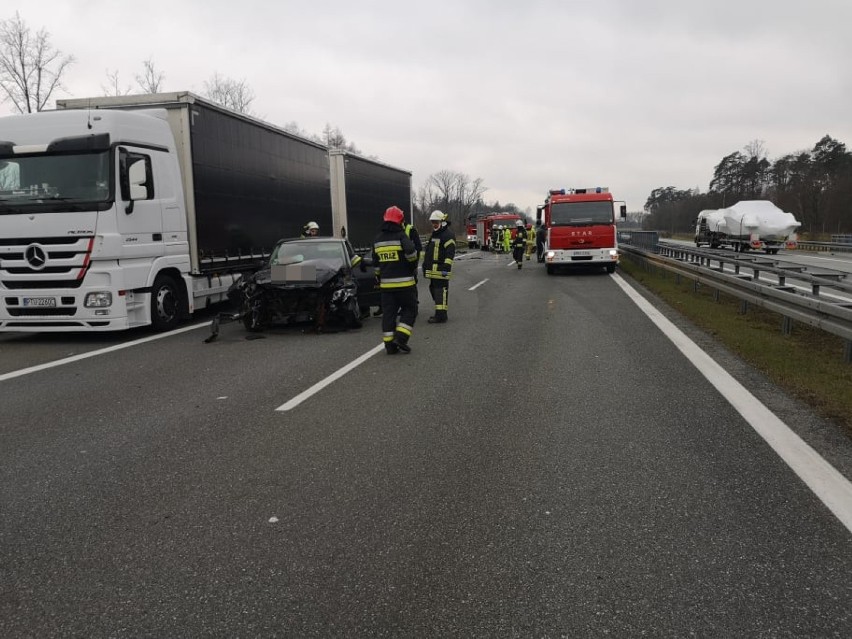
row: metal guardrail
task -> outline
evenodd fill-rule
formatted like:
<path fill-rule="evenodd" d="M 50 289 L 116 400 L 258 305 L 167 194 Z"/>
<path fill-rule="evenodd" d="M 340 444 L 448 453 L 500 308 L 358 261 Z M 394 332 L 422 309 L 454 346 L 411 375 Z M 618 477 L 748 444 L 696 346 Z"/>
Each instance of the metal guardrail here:
<path fill-rule="evenodd" d="M 798 240 L 797 244 L 799 249 L 804 250 L 820 252 L 852 252 L 852 244 L 837 242 L 815 242 Z"/>
<path fill-rule="evenodd" d="M 792 322 L 797 321 L 833 334 L 845 340 L 844 361 L 852 364 L 852 304 L 830 302 L 819 298 L 820 287 L 827 286 L 837 287 L 841 280 L 830 280 L 815 274 L 809 274 L 813 288 L 810 297 L 796 292 L 779 277 L 779 285 L 763 283 L 755 280 L 757 273 L 750 275 L 723 272 L 721 266 L 714 270 L 707 261 L 685 259 L 686 251 L 679 257 L 670 257 L 620 241 L 619 250 L 630 259 L 663 269 L 739 299 L 744 305 L 751 304 L 777 313 L 783 317 L 782 331 L 787 334 L 792 328 Z M 748 267 L 767 270 L 770 265 L 751 263 Z M 844 282 L 840 289 L 852 290 L 848 283 Z M 804 279 L 801 273 L 795 273 L 796 279 Z M 785 274 L 790 275 L 789 269 L 781 269 Z M 726 258 L 711 256 L 714 260 Z"/>

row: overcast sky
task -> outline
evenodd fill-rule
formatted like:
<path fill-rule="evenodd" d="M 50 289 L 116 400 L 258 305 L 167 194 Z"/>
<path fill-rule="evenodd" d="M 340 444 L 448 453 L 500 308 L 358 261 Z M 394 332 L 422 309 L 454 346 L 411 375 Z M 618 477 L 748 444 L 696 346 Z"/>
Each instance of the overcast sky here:
<path fill-rule="evenodd" d="M 763 140 L 769 159 L 811 147 L 826 133 L 852 147 L 852 0 L 600 0 L 579 2 L 567 0 L 296 1 L 148 0 L 4 0 L 0 18 L 13 17 L 16 10 L 30 27 L 47 29 L 55 47 L 76 57 L 65 78 L 66 91 L 54 97 L 103 96 L 108 71 L 118 71 L 123 84 L 131 86 L 148 58 L 165 74 L 164 90 L 201 92 L 213 72 L 247 82 L 257 95 L 251 107 L 256 116 L 280 126 L 294 121 L 307 132 L 319 134 L 327 122 L 337 127 L 366 154 L 413 172 L 416 188 L 431 174 L 447 169 L 484 179 L 486 201 L 510 202 L 533 211 L 550 188 L 605 185 L 633 211 L 641 209 L 652 189 L 663 186 L 707 189 L 715 164 L 753 140 Z M 8 101 L 0 111 L 12 112 Z"/>

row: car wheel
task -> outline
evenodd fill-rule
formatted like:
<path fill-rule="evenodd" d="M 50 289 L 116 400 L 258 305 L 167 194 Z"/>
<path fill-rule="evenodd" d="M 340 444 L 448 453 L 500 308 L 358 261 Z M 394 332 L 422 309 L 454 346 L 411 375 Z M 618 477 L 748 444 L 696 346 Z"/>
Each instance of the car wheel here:
<path fill-rule="evenodd" d="M 263 330 L 265 326 L 262 317 L 262 309 L 260 300 L 254 300 L 253 302 L 244 302 L 244 312 L 242 317 L 242 321 L 245 329 L 251 332 L 258 332 Z"/>
<path fill-rule="evenodd" d="M 347 303 L 346 307 L 342 311 L 344 323 L 347 328 L 361 328 L 362 326 L 360 308 L 357 299 L 354 295 Z"/>

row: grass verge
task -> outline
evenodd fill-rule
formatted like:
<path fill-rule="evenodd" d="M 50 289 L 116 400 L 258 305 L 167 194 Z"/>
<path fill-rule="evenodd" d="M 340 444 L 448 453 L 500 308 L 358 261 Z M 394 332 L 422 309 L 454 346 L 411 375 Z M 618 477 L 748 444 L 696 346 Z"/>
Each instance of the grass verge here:
<path fill-rule="evenodd" d="M 659 269 L 645 270 L 629 259 L 622 259 L 619 266 L 621 271 L 665 301 L 685 318 L 711 335 L 787 392 L 810 406 L 819 414 L 840 424 L 852 435 L 852 365 L 843 360 L 845 344 L 842 339 L 820 330 L 796 323 L 790 336 L 781 332 L 782 317 L 776 313 L 750 306 L 748 312 L 740 314 L 740 300 L 720 293 L 717 302 L 712 288 L 703 285 L 695 292 L 693 281 L 681 277 L 679 283 L 674 274 Z"/>

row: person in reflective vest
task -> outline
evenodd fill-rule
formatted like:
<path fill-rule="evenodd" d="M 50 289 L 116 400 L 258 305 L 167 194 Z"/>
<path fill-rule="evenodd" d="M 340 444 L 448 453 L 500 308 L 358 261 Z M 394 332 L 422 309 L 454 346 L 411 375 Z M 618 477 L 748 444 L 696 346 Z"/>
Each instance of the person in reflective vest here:
<path fill-rule="evenodd" d="M 511 249 L 512 236 L 510 226 L 506 225 L 503 231 L 502 241 L 503 245 L 503 251 L 508 254 Z"/>
<path fill-rule="evenodd" d="M 526 245 L 526 236 L 525 234 L 522 220 L 518 220 L 516 223 L 517 229 L 516 234 L 512 241 L 512 252 L 513 258 L 517 265 L 518 270 L 522 268 L 524 253 Z"/>
<path fill-rule="evenodd" d="M 421 240 L 418 232 L 413 225 L 403 221 L 402 226 L 404 232 L 414 245 L 417 253 L 417 258 L 415 262 L 415 271 L 414 269 L 415 284 L 417 283 L 417 268 L 423 249 Z M 372 314 L 375 318 L 383 315 L 383 310 L 381 306 Z M 417 294 L 417 289 L 415 285 L 415 296 Z M 362 309 L 362 316 L 364 314 Z"/>
<path fill-rule="evenodd" d="M 408 343 L 411 336 L 418 311 L 415 272 L 417 265 L 417 252 L 413 243 L 408 237 L 403 228 L 404 216 L 400 207 L 392 206 L 385 211 L 380 232 L 373 242 L 372 259 L 381 295 L 382 311 L 382 337 L 387 354 L 410 353 L 411 349 Z"/>
<path fill-rule="evenodd" d="M 429 290 L 435 304 L 435 314 L 428 319 L 428 323 L 445 323 L 448 319 L 448 292 L 455 251 L 455 237 L 443 212 L 436 210 L 430 216 L 430 220 L 433 230 L 424 253 L 423 270 L 424 275 L 429 281 Z"/>
<path fill-rule="evenodd" d="M 525 259 L 529 261 L 531 259 L 531 255 L 535 249 L 536 234 L 531 224 L 526 226 L 526 242 Z"/>

